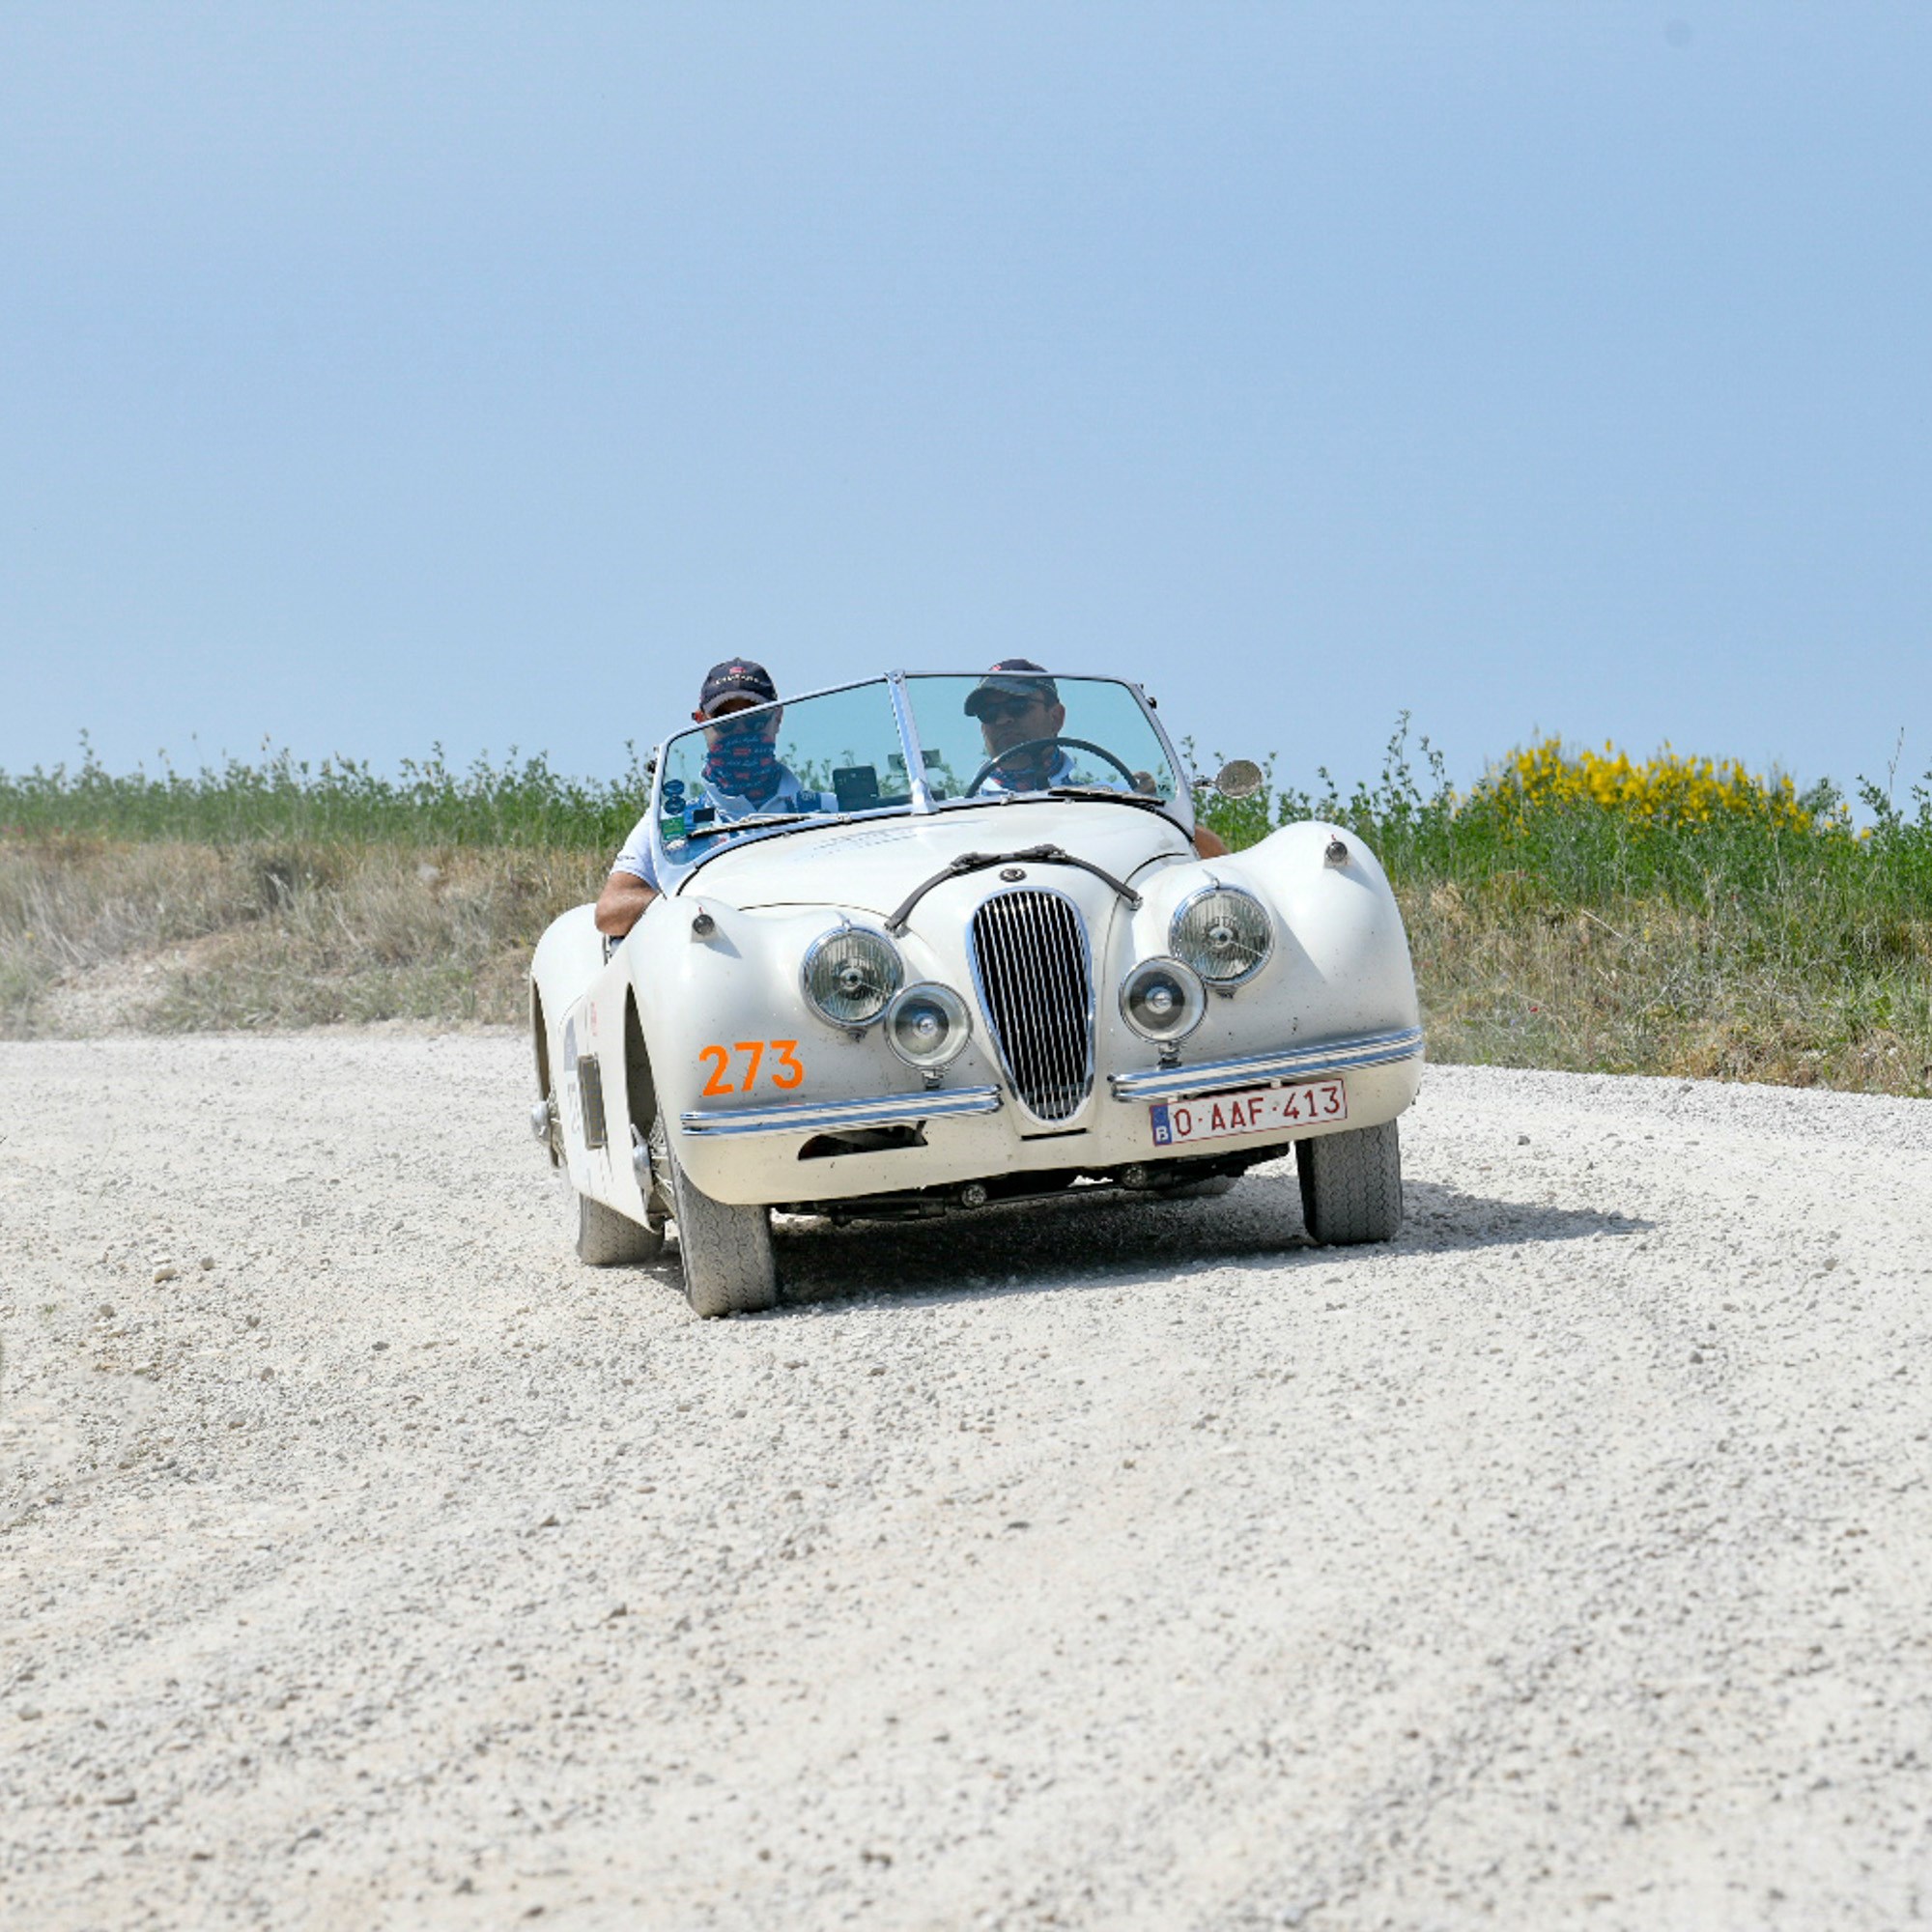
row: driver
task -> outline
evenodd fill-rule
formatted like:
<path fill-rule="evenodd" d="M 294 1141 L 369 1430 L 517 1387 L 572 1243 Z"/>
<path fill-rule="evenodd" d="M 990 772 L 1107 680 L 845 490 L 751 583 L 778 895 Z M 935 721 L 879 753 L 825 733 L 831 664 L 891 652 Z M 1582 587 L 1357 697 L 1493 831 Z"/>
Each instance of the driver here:
<path fill-rule="evenodd" d="M 714 808 L 718 825 L 763 812 L 837 810 L 835 796 L 807 788 L 776 753 L 775 744 L 783 710 L 771 709 L 734 724 L 727 722 L 735 713 L 776 703 L 778 691 L 767 669 L 753 660 L 734 659 L 714 667 L 704 679 L 694 720 L 705 725 L 707 754 L 702 770 L 702 790 L 690 804 Z M 648 813 L 632 831 L 597 901 L 594 917 L 598 930 L 614 938 L 628 933 L 661 891 L 651 855 Z"/>
<path fill-rule="evenodd" d="M 1067 716 L 1054 678 L 1033 660 L 1015 659 L 996 663 L 968 696 L 962 708 L 980 723 L 987 756 L 1000 760 L 979 786 L 982 792 L 1035 791 L 1075 782 L 1073 758 L 1061 741 Z M 1229 848 L 1210 828 L 1198 824 L 1193 838 L 1200 857 L 1226 856 Z M 1097 781 L 1110 789 L 1124 789 L 1119 779 Z"/>

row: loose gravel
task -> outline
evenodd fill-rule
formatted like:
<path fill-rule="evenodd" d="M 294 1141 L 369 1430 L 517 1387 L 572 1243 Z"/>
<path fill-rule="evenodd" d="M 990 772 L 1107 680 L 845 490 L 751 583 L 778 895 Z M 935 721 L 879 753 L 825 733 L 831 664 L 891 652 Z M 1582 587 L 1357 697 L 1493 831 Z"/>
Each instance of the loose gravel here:
<path fill-rule="evenodd" d="M 769 1317 L 694 1322 L 666 1265 L 597 1273 L 570 1258 L 559 1193 L 527 1136 L 525 1049 L 511 1037 L 344 1031 L 293 1037 L 14 1044 L 0 1060 L 0 1918 L 12 1932 L 185 1925 L 701 1927 L 1884 1927 L 1932 1911 L 1932 1424 L 1927 1363 L 1932 1105 L 1822 1094 L 1438 1067 L 1404 1126 L 1410 1223 L 1391 1248 L 1323 1252 L 1304 1240 L 1291 1163 L 1257 1171 L 1222 1200 L 1147 1206 L 1097 1196 L 908 1228 L 781 1227 L 786 1304 Z"/>

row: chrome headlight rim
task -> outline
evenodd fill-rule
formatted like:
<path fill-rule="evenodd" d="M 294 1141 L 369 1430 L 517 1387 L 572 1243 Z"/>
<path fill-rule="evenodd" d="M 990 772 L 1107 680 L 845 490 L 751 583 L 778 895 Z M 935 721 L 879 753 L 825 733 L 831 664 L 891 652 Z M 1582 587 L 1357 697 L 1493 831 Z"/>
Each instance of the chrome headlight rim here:
<path fill-rule="evenodd" d="M 889 936 L 876 928 L 846 921 L 820 933 L 806 949 L 799 970 L 800 992 L 811 1013 L 824 1023 L 845 1033 L 862 1032 L 878 1023 L 905 982 L 903 956 Z M 829 944 L 857 937 L 874 942 L 890 963 L 886 984 L 875 1009 L 867 1014 L 844 1016 L 829 1011 L 820 1002 L 812 987 L 812 968 Z"/>
<path fill-rule="evenodd" d="M 1179 1044 L 1198 1029 L 1207 1012 L 1207 992 L 1200 976 L 1184 961 L 1171 955 L 1152 955 L 1137 962 L 1122 978 L 1118 992 L 1119 1009 L 1123 1022 L 1138 1037 L 1157 1046 Z M 1181 986 L 1183 1024 L 1159 1032 L 1151 1031 L 1137 1018 L 1130 1004 L 1130 997 L 1141 980 L 1162 975 L 1173 979 Z"/>
<path fill-rule="evenodd" d="M 1275 936 L 1273 918 L 1257 894 L 1243 887 L 1216 882 L 1198 888 L 1179 902 L 1169 923 L 1169 952 L 1195 971 L 1206 985 L 1225 992 L 1253 980 L 1272 956 Z M 1191 913 L 1205 900 L 1216 896 L 1240 900 L 1251 906 L 1261 924 L 1262 941 L 1252 960 L 1236 974 L 1217 975 L 1188 956 L 1182 931 Z"/>
<path fill-rule="evenodd" d="M 888 1003 L 883 1014 L 885 1040 L 902 1063 L 920 1073 L 942 1070 L 953 1064 L 969 1044 L 972 1032 L 971 1010 L 959 992 L 940 981 L 923 980 L 903 986 Z M 949 1031 L 940 1052 L 921 1057 L 909 1052 L 900 1040 L 895 1022 L 905 1008 L 922 999 L 946 1010 Z"/>

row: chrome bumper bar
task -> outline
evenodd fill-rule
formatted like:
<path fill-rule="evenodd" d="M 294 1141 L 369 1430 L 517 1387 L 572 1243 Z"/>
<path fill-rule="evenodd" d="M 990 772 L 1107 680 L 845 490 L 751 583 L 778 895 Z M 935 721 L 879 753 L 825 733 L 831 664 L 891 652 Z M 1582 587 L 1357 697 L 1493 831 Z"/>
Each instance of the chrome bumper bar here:
<path fill-rule="evenodd" d="M 929 1091 L 912 1094 L 869 1096 L 841 1101 L 790 1103 L 763 1109 L 684 1111 L 679 1122 L 687 1133 L 712 1135 L 815 1134 L 916 1123 L 935 1119 L 994 1113 L 1003 1105 L 1000 1090 L 990 1086 L 951 1091 Z"/>
<path fill-rule="evenodd" d="M 1424 1037 L 1419 1027 L 1393 1032 L 1318 1042 L 1304 1047 L 1257 1056 L 1112 1075 L 1111 1088 L 1116 1100 L 1133 1102 L 1173 1101 L 1276 1081 L 1322 1078 L 1358 1068 L 1386 1065 L 1421 1055 Z"/>

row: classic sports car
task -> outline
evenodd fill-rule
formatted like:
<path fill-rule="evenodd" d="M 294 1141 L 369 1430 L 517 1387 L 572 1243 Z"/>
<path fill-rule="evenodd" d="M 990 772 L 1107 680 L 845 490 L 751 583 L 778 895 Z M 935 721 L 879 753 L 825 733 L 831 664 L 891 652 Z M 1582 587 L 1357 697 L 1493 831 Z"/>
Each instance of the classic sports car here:
<path fill-rule="evenodd" d="M 1236 857 L 1197 857 L 1192 786 L 1148 696 L 1117 679 L 897 673 L 750 710 L 669 738 L 655 754 L 647 824 L 662 894 L 623 942 L 606 943 L 587 905 L 560 916 L 540 938 L 530 975 L 537 1092 L 531 1125 L 572 1189 L 578 1255 L 596 1266 L 652 1259 L 673 1222 L 690 1305 L 702 1316 L 769 1308 L 777 1298 L 769 1212 L 887 1218 L 938 1215 L 1098 1184 L 1151 1197 L 1208 1191 L 1294 1145 L 1307 1232 L 1322 1244 L 1390 1239 L 1403 1215 L 1398 1119 L 1419 1088 L 1423 1044 L 1406 932 L 1382 869 L 1355 836 L 1320 822 L 1288 825 Z M 761 810 L 731 794 L 728 732 L 758 730 L 783 767 L 785 786 Z M 1231 793 L 1260 781 L 1252 765 L 1222 774 Z"/>

